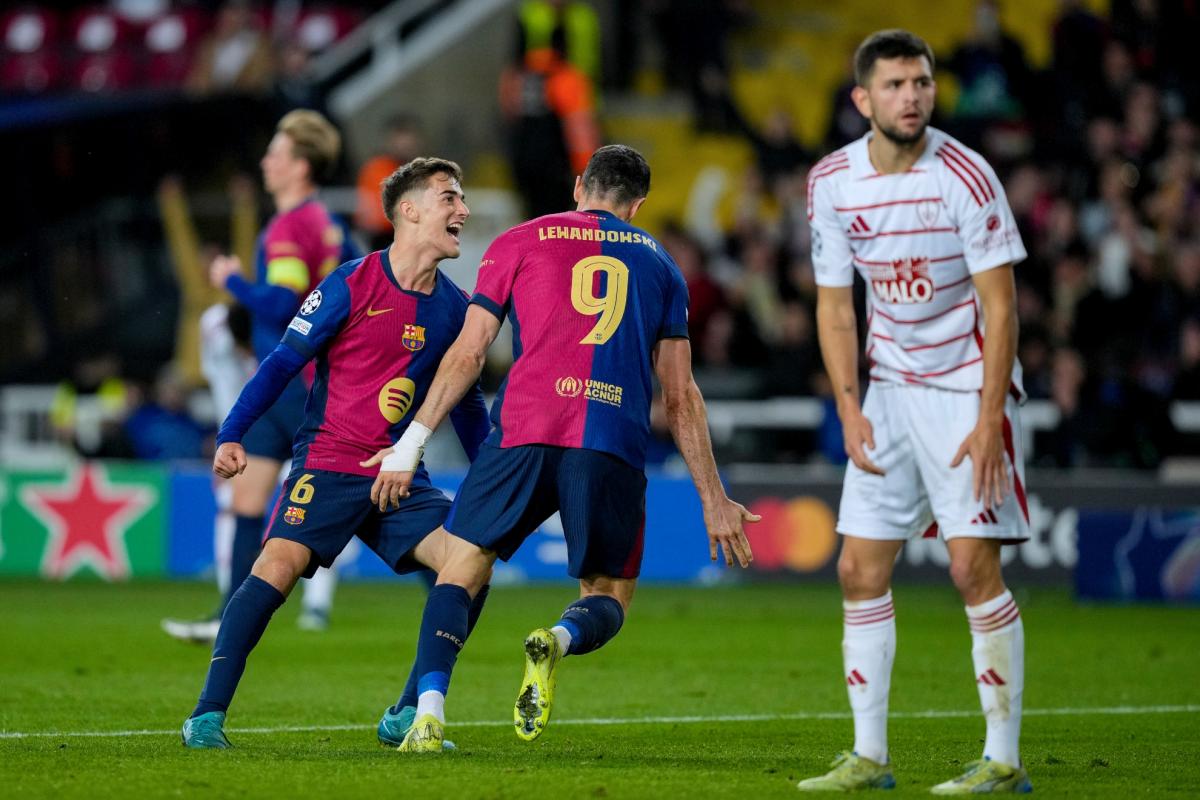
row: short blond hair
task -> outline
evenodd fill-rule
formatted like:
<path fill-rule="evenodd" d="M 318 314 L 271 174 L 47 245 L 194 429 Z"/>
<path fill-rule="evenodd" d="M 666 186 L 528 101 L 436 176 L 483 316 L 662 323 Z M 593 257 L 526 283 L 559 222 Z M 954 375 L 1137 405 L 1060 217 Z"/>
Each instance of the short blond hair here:
<path fill-rule="evenodd" d="M 328 119 L 318 112 L 305 109 L 297 109 L 286 114 L 278 123 L 276 132 L 286 134 L 293 142 L 293 156 L 306 160 L 309 165 L 311 179 L 315 184 L 326 180 L 331 176 L 340 155 L 341 137 L 338 131 Z"/>

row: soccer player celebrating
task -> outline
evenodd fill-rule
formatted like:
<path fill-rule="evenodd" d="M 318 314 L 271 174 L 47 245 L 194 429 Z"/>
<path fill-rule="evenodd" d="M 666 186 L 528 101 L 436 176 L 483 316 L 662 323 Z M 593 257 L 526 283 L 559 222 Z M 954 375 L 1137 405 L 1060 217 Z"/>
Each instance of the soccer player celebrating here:
<path fill-rule="evenodd" d="M 275 202 L 276 212 L 258 239 L 255 258 L 256 281 L 252 282 L 243 277 L 241 259 L 232 255 L 217 256 L 210 268 L 210 280 L 216 287 L 228 290 L 252 315 L 251 344 L 260 362 L 272 352 L 304 297 L 341 262 L 359 254 L 344 249 L 344 232 L 316 196 L 317 186 L 334 170 L 340 151 L 340 134 L 323 115 L 311 110 L 295 110 L 282 117 L 260 163 L 264 186 Z M 279 392 L 277 401 L 247 430 L 243 444 L 247 454 L 247 466 L 232 483 L 232 509 L 235 520 L 230 562 L 230 582 L 219 612 L 211 619 L 194 622 L 163 620 L 164 629 L 174 637 L 192 641 L 213 641 L 226 605 L 248 574 L 261 546 L 267 505 L 277 485 L 282 466 L 291 457 L 293 437 L 304 420 L 304 404 L 308 389 L 305 377 L 298 376 Z"/>
<path fill-rule="evenodd" d="M 261 552 L 249 576 L 233 593 L 217 636 L 205 686 L 195 709 L 182 728 L 183 743 L 191 748 L 228 748 L 223 729 L 225 716 L 249 654 L 299 578 L 331 563 L 356 534 L 397 573 L 442 566 L 441 526 L 451 505 L 419 464 L 403 502 L 372 504 L 370 497 L 378 469 L 369 457 L 399 436 L 413 418 L 409 412 L 424 399 L 438 363 L 462 327 L 469 298 L 437 268 L 440 261 L 460 255 L 459 235 L 469 213 L 460 187 L 461 173 L 454 161 L 419 157 L 396 171 L 384 184 L 383 205 L 396 230 L 392 246 L 336 268 L 303 302 L 282 339 L 249 382 L 219 432 L 213 471 L 225 479 L 245 472 L 249 459 L 241 440 L 309 361 L 316 358 L 316 379 L 309 394 L 303 424 L 296 436 L 292 471 L 286 479 Z M 468 457 L 474 458 L 489 426 L 481 389 L 474 383 L 450 414 Z M 397 704 L 384 713 L 378 731 L 381 743 L 399 745 L 415 714 L 415 674 Z M 485 585 L 470 607 L 468 629 L 477 618 L 487 592 Z"/>
<path fill-rule="evenodd" d="M 886 738 L 888 694 L 897 634 L 890 581 L 895 559 L 907 538 L 940 529 L 950 553 L 950 574 L 963 599 L 973 642 L 972 659 L 987 730 L 982 760 L 972 763 L 963 775 L 932 788 L 936 794 L 1030 791 L 1018 750 L 1023 688 L 1024 639 L 1020 614 L 1001 576 L 1000 547 L 1029 538 L 1017 404 L 1023 397 L 1015 354 L 1017 337 L 1013 265 L 1026 255 L 1002 188 L 992 169 L 978 154 L 927 124 L 934 106 L 933 54 L 925 42 L 907 31 L 887 30 L 870 35 L 856 51 L 854 103 L 871 124 L 870 133 L 816 163 L 809 175 L 808 194 L 818 298 L 817 316 L 820 345 L 836 398 L 849 458 L 836 530 L 844 537 L 838 568 L 844 598 L 844 666 L 855 730 L 854 750 L 840 755 L 829 774 L 800 782 L 800 790 L 851 790 L 894 786 Z M 869 287 L 866 353 L 872 382 L 861 408 L 852 284 L 856 268 Z"/>
<path fill-rule="evenodd" d="M 629 223 L 649 192 L 650 170 L 642 155 L 627 146 L 613 145 L 596 150 L 574 188 L 575 211 L 540 217 L 503 233 L 485 253 L 463 331 L 444 358 L 424 403 L 393 451 L 376 454 L 384 462 L 372 494 L 381 505 L 411 493 L 421 453 L 430 434 L 478 378 L 488 348 L 507 316 L 514 330 L 514 363 L 491 410 L 493 428 L 459 491 L 444 527 L 449 534 L 437 584 L 428 595 L 418 647 L 418 704 L 416 721 L 399 749 L 406 752 L 441 752 L 445 697 L 456 658 L 469 632 L 469 609 L 496 558 L 508 559 L 541 522 L 558 510 L 561 514 L 569 555 L 568 573 L 580 581 L 581 595 L 552 627 L 535 630 L 525 639 L 526 671 L 514 712 L 517 736 L 530 741 L 541 734 L 550 717 L 556 667 L 563 656 L 593 652 L 612 638 L 621 627 L 633 595 L 643 550 L 645 477 L 643 470 L 654 371 L 661 384 L 671 429 L 699 490 L 713 560 L 721 548 L 726 564 L 748 565 L 752 557 L 742 524 L 759 518 L 726 496 L 713 460 L 703 400 L 692 378 L 686 320 L 687 292 L 679 269 L 657 241 Z"/>

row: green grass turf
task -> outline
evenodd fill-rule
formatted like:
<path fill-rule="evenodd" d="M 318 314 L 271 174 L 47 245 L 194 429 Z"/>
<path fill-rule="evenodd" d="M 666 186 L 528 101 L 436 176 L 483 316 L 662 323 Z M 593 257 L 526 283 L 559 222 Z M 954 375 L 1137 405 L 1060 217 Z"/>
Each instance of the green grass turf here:
<path fill-rule="evenodd" d="M 298 601 L 281 610 L 251 660 L 227 725 L 236 750 L 193 752 L 181 748 L 176 730 L 195 702 L 209 656 L 206 648 L 171 641 L 157 629 L 159 618 L 207 609 L 214 591 L 204 584 L 0 583 L 0 732 L 153 731 L 161 734 L 94 737 L 60 735 L 0 738 L 0 797 L 562 797 L 796 797 L 795 781 L 823 771 L 834 753 L 852 743 L 849 719 L 571 724 L 590 719 L 846 712 L 840 662 L 840 607 L 835 586 L 803 584 L 712 588 L 643 587 L 623 633 L 599 653 L 567 660 L 561 668 L 554 721 L 537 743 L 521 743 L 507 725 L 521 672 L 521 639 L 529 629 L 552 621 L 574 593 L 570 585 L 494 589 L 487 611 L 456 672 L 448 704 L 456 755 L 410 758 L 376 746 L 373 725 L 404 683 L 424 595 L 416 585 L 357 584 L 340 587 L 332 628 L 323 634 L 302 633 L 294 626 Z M 1062 589 L 1020 589 L 1027 640 L 1026 710 L 1125 706 L 1200 705 L 1200 612 L 1188 609 L 1077 606 Z M 925 796 L 929 786 L 953 776 L 981 751 L 982 728 L 969 658 L 969 635 L 960 603 L 948 586 L 899 586 L 896 591 L 900 637 L 893 684 L 891 738 L 898 788 L 890 797 Z M 1154 714 L 1028 714 L 1022 748 L 1038 797 L 1195 796 L 1200 789 L 1200 712 Z M 253 733 L 240 728 L 340 725 L 351 729 Z M 927 710 L 965 711 L 960 719 L 903 716 Z M 456 728 L 454 721 L 495 722 Z"/>

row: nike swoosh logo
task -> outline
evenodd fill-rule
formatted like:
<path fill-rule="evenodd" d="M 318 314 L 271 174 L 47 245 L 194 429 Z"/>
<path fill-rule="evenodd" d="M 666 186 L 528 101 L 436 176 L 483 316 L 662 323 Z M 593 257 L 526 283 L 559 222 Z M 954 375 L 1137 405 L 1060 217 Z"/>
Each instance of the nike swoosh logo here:
<path fill-rule="evenodd" d="M 368 317 L 372 317 L 375 316 L 392 311 L 395 308 L 378 309 L 374 309 L 369 307 L 366 312 Z"/>

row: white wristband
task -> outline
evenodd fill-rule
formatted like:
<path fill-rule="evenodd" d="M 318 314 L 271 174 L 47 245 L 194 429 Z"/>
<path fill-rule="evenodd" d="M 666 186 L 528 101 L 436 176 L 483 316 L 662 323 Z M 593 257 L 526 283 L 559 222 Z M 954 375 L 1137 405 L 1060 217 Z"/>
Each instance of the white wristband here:
<path fill-rule="evenodd" d="M 393 447 L 393 452 L 383 458 L 380 467 L 380 471 L 415 472 L 421 460 L 426 443 L 434 432 L 424 425 L 414 420 Z"/>

